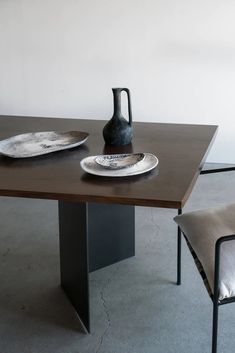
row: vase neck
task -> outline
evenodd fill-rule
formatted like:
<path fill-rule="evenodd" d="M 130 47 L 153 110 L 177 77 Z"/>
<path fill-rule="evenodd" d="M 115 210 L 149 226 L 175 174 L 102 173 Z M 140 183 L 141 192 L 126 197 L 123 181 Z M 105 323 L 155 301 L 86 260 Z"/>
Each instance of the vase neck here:
<path fill-rule="evenodd" d="M 114 109 L 113 117 L 117 117 L 117 119 L 120 115 L 121 117 L 121 89 L 119 88 L 116 88 L 112 89 L 113 93 Z"/>

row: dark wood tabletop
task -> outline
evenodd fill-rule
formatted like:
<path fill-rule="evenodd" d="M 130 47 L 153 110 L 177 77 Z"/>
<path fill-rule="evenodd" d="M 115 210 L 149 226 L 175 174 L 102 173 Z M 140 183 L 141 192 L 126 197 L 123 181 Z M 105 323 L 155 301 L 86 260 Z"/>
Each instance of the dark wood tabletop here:
<path fill-rule="evenodd" d="M 52 130 L 63 131 L 76 130 L 85 131 L 90 134 L 88 139 L 82 146 L 72 149 L 32 158 L 22 159 L 16 159 L 0 156 L 0 195 L 33 198 L 105 203 L 113 203 L 171 208 L 182 208 L 188 198 L 201 169 L 216 134 L 217 126 L 207 125 L 166 124 L 160 123 L 134 123 L 134 137 L 131 145 L 121 147 L 105 148 L 101 130 L 107 121 L 93 120 L 26 117 L 0 116 L 0 140 L 20 133 Z M 81 159 L 87 156 L 92 155 L 111 153 L 125 153 L 128 152 L 151 152 L 159 158 L 159 164 L 157 168 L 150 172 L 142 175 L 122 178 L 114 178 L 100 177 L 87 174 L 81 169 L 80 164 Z"/>

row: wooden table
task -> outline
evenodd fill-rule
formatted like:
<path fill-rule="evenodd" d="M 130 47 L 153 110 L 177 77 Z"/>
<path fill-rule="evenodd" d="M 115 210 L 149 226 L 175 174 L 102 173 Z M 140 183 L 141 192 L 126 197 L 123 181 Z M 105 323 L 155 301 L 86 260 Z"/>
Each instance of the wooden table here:
<path fill-rule="evenodd" d="M 132 145 L 121 147 L 105 147 L 101 132 L 106 121 L 25 117 L 0 116 L 0 140 L 13 135 L 26 132 L 56 130 L 61 131 L 78 130 L 87 131 L 90 135 L 86 143 L 77 148 L 33 158 L 16 160 L 0 156 L 0 196 L 7 196 L 59 200 L 59 222 L 60 244 L 61 284 L 76 310 L 86 330 L 90 332 L 89 297 L 89 272 L 93 271 L 131 256 L 135 255 L 134 212 L 134 206 L 145 206 L 182 209 L 192 190 L 216 134 L 217 126 L 151 123 L 134 123 L 134 137 Z M 80 159 L 92 154 L 117 153 L 132 152 L 149 152 L 154 154 L 160 159 L 158 168 L 149 173 L 137 176 L 121 178 L 110 178 L 98 177 L 86 174 L 80 167 Z"/>

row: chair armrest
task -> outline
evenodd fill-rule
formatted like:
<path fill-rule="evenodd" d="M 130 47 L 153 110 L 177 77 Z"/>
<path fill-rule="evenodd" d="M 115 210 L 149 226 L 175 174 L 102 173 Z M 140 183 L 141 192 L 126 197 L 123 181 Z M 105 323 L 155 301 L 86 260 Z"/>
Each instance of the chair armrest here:
<path fill-rule="evenodd" d="M 226 167 L 222 168 L 218 168 L 212 169 L 202 170 L 201 169 L 200 174 L 207 174 L 218 173 L 223 172 L 234 171 L 235 169 L 235 167 Z"/>

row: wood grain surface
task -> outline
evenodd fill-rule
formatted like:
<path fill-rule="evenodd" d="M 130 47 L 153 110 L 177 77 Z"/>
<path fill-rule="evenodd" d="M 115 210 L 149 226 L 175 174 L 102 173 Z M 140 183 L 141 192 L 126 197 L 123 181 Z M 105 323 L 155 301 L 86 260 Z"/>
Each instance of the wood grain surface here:
<path fill-rule="evenodd" d="M 12 159 L 0 155 L 0 195 L 33 198 L 105 203 L 113 203 L 148 206 L 171 208 L 182 208 L 188 198 L 203 165 L 204 161 L 216 135 L 217 126 L 152 123 L 134 123 L 134 137 L 131 145 L 120 147 L 105 147 L 102 135 L 102 129 L 106 122 L 94 120 L 27 117 L 0 116 L 0 140 L 20 133 L 52 130 L 61 131 L 77 130 L 84 131 L 90 134 L 86 143 L 77 148 L 28 159 Z M 159 160 L 159 166 L 150 173 L 132 177 L 118 178 L 97 177 L 87 174 L 80 168 L 80 160 L 86 156 L 111 153 L 131 153 L 148 152 L 157 156 Z"/>

